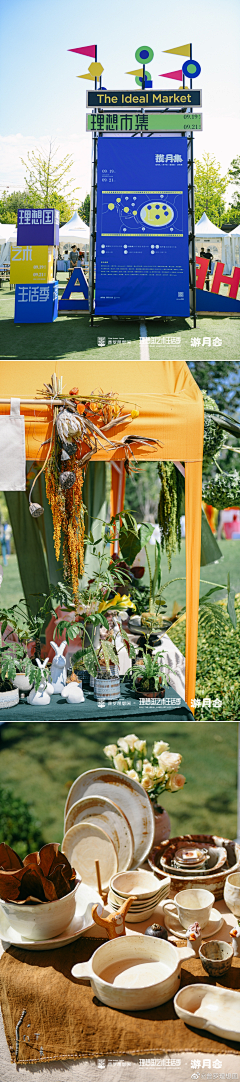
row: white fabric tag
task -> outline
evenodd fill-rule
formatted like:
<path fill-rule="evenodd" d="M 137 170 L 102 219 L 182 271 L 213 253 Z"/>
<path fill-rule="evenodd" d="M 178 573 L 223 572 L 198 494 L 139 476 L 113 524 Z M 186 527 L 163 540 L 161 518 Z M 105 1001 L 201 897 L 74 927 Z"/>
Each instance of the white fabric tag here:
<path fill-rule="evenodd" d="M 11 400 L 10 415 L 5 415 L 0 417 L 0 491 L 26 491 L 26 465 L 25 442 L 25 421 L 23 416 L 20 416 L 20 399 L 12 398 Z"/>

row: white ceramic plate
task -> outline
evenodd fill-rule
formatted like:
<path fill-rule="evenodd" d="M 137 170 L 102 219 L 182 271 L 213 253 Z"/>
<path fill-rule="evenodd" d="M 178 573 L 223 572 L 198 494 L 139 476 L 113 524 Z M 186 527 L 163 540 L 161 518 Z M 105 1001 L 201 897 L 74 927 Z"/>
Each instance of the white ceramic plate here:
<path fill-rule="evenodd" d="M 131 826 L 134 842 L 132 868 L 138 867 L 146 858 L 153 844 L 155 826 L 154 815 L 151 803 L 146 793 L 139 783 L 125 775 L 113 769 L 104 768 L 86 772 L 77 778 L 69 791 L 65 808 L 65 817 L 74 803 L 86 796 L 104 796 L 117 804 L 126 816 Z"/>
<path fill-rule="evenodd" d="M 174 1006 L 176 1013 L 186 1024 L 234 1041 L 239 1041 L 240 1033 L 240 999 L 239 992 L 228 989 L 202 984 L 196 984 L 180 989 L 174 999 Z"/>
<path fill-rule="evenodd" d="M 202 939 L 210 938 L 220 930 L 224 921 L 224 917 L 216 909 L 212 908 L 211 915 L 209 920 L 202 930 Z M 167 912 L 166 908 L 164 908 L 164 920 L 166 928 L 174 935 L 176 935 L 180 938 L 186 939 L 186 934 L 187 930 L 183 928 L 177 916 L 173 913 Z"/>
<path fill-rule="evenodd" d="M 0 936 L 4 948 L 8 949 L 9 944 L 29 950 L 33 950 L 42 951 L 48 949 L 56 949 L 69 943 L 77 939 L 87 930 L 93 926 L 94 922 L 92 918 L 92 908 L 93 904 L 99 903 L 98 912 L 102 912 L 102 900 L 96 890 L 82 882 L 76 894 L 76 907 L 74 916 L 71 922 L 62 933 L 53 939 L 38 941 L 30 940 L 26 939 L 9 925 L 8 921 L 0 905 Z"/>
<path fill-rule="evenodd" d="M 76 802 L 70 809 L 66 817 L 65 828 L 65 833 L 73 826 L 85 820 L 91 823 L 97 822 L 97 824 L 105 830 L 113 842 L 118 856 L 118 864 L 119 872 L 128 870 L 131 865 L 133 850 L 133 839 L 130 825 L 121 809 L 111 801 L 105 797 L 95 797 L 89 796 Z"/>
<path fill-rule="evenodd" d="M 67 857 L 71 865 L 78 873 L 86 884 L 96 889 L 97 883 L 97 876 L 95 864 L 95 860 L 98 859 L 99 864 L 102 888 L 106 889 L 112 876 L 117 870 L 118 862 L 116 849 L 110 837 L 102 828 L 97 825 L 97 821 L 91 824 L 87 821 L 74 825 L 65 835 L 62 843 L 61 850 Z"/>

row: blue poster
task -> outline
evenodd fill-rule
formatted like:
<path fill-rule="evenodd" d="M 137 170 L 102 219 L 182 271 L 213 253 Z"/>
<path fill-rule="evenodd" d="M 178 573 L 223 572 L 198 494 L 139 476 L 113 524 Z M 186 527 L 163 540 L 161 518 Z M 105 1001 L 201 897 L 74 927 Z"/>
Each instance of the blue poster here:
<path fill-rule="evenodd" d="M 97 231 L 96 248 L 96 278 L 95 315 L 120 315 L 185 317 L 190 314 L 189 301 L 188 197 L 187 139 L 178 137 L 152 138 L 107 137 L 98 139 Z"/>

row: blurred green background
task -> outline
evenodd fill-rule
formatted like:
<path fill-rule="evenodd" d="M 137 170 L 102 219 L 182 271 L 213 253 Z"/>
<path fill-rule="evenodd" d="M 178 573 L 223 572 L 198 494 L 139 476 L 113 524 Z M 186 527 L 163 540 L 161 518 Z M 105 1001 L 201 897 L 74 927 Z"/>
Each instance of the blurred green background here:
<path fill-rule="evenodd" d="M 40 721 L 36 723 L 5 723 L 0 729 L 1 752 L 0 759 L 0 784 L 4 790 L 11 789 L 16 797 L 20 797 L 30 805 L 32 812 L 40 824 L 45 842 L 62 841 L 64 807 L 69 788 L 76 777 L 86 770 L 110 765 L 103 751 L 104 746 L 128 734 L 130 728 L 114 722 L 85 723 L 46 723 Z M 214 833 L 234 839 L 237 832 L 237 748 L 238 727 L 236 723 L 158 722 L 142 722 L 137 725 L 136 737 L 147 740 L 148 756 L 154 740 L 164 739 L 169 743 L 171 752 L 182 754 L 181 772 L 187 777 L 184 789 L 174 794 L 163 792 L 162 803 L 169 813 L 171 821 L 171 835 L 193 832 L 198 833 Z"/>

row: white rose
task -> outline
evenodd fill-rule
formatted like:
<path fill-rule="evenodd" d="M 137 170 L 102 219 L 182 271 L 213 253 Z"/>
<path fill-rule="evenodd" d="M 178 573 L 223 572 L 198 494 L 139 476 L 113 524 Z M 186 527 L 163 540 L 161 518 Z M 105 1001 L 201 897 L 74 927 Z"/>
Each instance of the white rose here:
<path fill-rule="evenodd" d="M 171 774 L 170 778 L 168 780 L 166 787 L 166 789 L 172 792 L 174 792 L 180 789 L 184 786 L 186 779 L 183 775 L 175 773 L 176 774 Z"/>
<path fill-rule="evenodd" d="M 159 780 L 164 778 L 166 772 L 163 764 L 159 763 L 159 765 L 156 769 L 155 767 L 155 778 Z"/>
<path fill-rule="evenodd" d="M 131 769 L 132 770 L 127 771 L 127 776 L 138 782 L 139 782 L 139 778 L 137 772 L 135 770 Z"/>
<path fill-rule="evenodd" d="M 144 760 L 143 767 L 143 775 L 147 775 L 153 778 L 155 774 L 155 772 L 154 768 L 151 763 L 147 760 Z"/>
<path fill-rule="evenodd" d="M 169 744 L 163 741 L 159 741 L 154 743 L 153 749 L 153 753 L 155 757 L 168 750 L 169 746 Z"/>
<path fill-rule="evenodd" d="M 141 785 L 147 792 L 152 786 L 152 780 L 148 775 L 144 775 L 141 780 Z"/>
<path fill-rule="evenodd" d="M 127 772 L 127 763 L 125 758 L 123 754 L 122 753 L 118 753 L 114 758 L 114 767 L 119 771 L 124 773 Z"/>
<path fill-rule="evenodd" d="M 129 750 L 129 747 L 126 739 L 122 738 L 120 738 L 117 742 L 118 746 L 121 750 L 127 754 Z"/>
<path fill-rule="evenodd" d="M 125 739 L 131 751 L 133 751 L 137 745 L 138 741 L 138 739 L 135 734 L 130 734 L 125 737 Z"/>
<path fill-rule="evenodd" d="M 110 744 L 103 749 L 106 756 L 110 758 L 114 758 L 114 756 L 116 756 L 118 750 L 116 744 Z"/>
<path fill-rule="evenodd" d="M 168 752 L 163 752 L 159 758 L 159 765 L 163 764 L 166 770 L 173 772 L 177 771 L 179 767 L 182 760 L 182 756 L 181 755 Z"/>
<path fill-rule="evenodd" d="M 135 748 L 138 752 L 146 751 L 146 741 L 144 740 L 141 741 L 136 739 Z"/>

